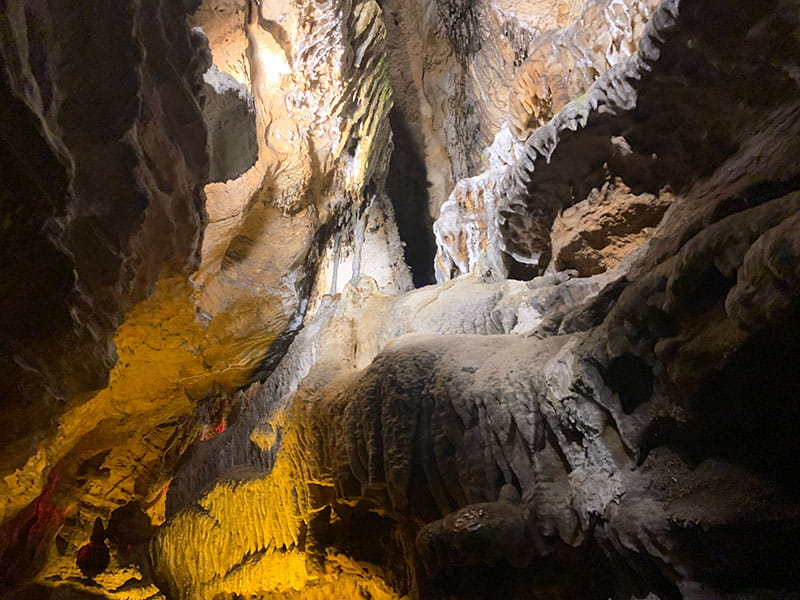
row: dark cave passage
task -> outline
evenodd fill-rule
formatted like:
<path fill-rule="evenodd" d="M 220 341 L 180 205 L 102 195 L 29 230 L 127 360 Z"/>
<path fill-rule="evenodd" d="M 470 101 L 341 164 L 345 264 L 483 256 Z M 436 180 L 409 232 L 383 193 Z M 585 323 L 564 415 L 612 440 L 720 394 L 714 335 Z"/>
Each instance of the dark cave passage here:
<path fill-rule="evenodd" d="M 429 187 L 423 153 L 415 141 L 411 126 L 397 109 L 392 109 L 389 115 L 393 135 L 394 149 L 390 162 L 387 180 L 387 190 L 394 209 L 400 237 L 405 244 L 404 251 L 406 261 L 411 270 L 415 287 L 421 287 L 435 282 L 433 262 L 436 251 L 432 228 L 432 222 L 428 212 L 429 198 Z"/>

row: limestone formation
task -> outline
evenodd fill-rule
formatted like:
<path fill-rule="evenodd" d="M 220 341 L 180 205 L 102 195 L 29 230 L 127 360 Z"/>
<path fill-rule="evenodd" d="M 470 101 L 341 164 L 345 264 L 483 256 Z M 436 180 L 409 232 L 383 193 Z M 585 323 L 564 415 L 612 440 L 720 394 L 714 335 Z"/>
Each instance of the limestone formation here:
<path fill-rule="evenodd" d="M 510 127 L 517 137 L 523 140 L 535 129 L 547 122 L 569 103 L 587 91 L 599 76 L 634 54 L 645 25 L 658 2 L 651 0 L 601 0 L 586 3 L 586 8 L 577 20 L 564 29 L 553 29 L 538 37 L 526 60 L 516 72 L 510 100 L 509 113 Z"/>
<path fill-rule="evenodd" d="M 506 277 L 507 270 L 500 253 L 494 251 L 499 235 L 495 228 L 495 219 L 488 217 L 495 214 L 497 210 L 495 190 L 496 182 L 488 172 L 476 177 L 463 179 L 458 182 L 449 199 L 441 206 L 440 214 L 433 227 L 437 242 L 437 253 L 435 263 L 437 281 L 441 283 L 458 275 L 478 271 L 482 266 L 486 276 Z"/>
<path fill-rule="evenodd" d="M 302 599 L 459 600 L 796 598 L 800 592 L 800 499 L 797 491 L 800 295 L 800 3 L 796 0 L 556 0 L 276 0 L 137 1 L 119 3 L 22 0 L 0 4 L 0 268 L 3 272 L 0 411 L 8 429 L 0 444 L 0 598 L 151 600 Z"/>
<path fill-rule="evenodd" d="M 574 189 L 569 176 L 559 172 L 555 179 L 560 188 L 553 190 L 554 184 L 545 182 L 525 201 L 534 208 L 515 209 L 517 200 L 504 198 L 514 189 L 510 181 L 529 181 L 524 169 L 531 169 L 539 156 L 549 165 L 559 137 L 552 127 L 574 130 L 581 122 L 567 106 L 571 101 L 580 99 L 593 86 L 598 78 L 612 67 L 627 61 L 636 53 L 637 43 L 656 4 L 652 1 L 590 1 L 568 26 L 561 20 L 562 28 L 549 30 L 536 37 L 524 51 L 525 59 L 516 71 L 509 98 L 505 123 L 483 153 L 489 168 L 479 175 L 458 182 L 449 200 L 441 206 L 440 214 L 434 226 L 437 243 L 437 280 L 442 281 L 456 275 L 471 272 L 477 267 L 479 255 L 504 277 L 507 273 L 509 261 L 540 268 L 546 267 L 550 255 L 548 238 L 554 212 L 585 198 L 592 187 Z M 462 198 L 466 195 L 490 198 L 489 207 Z M 505 213 L 522 213 L 533 210 L 532 218 L 525 220 L 514 216 L 509 219 Z M 469 239 L 458 239 L 458 231 L 473 231 Z M 584 185 L 602 185 L 602 180 L 587 178 Z M 556 115 L 565 123 L 557 120 L 535 131 Z M 513 241 L 514 237 L 526 240 L 521 245 Z M 633 231 L 636 224 L 623 225 Z"/>
<path fill-rule="evenodd" d="M 408 243 L 405 254 L 418 284 L 432 282 L 434 274 L 430 266 L 436 249 L 429 224 L 438 217 L 456 182 L 476 175 L 486 167 L 484 152 L 498 133 L 508 131 L 509 105 L 514 103 L 513 84 L 517 70 L 539 46 L 540 33 L 556 28 L 567 28 L 577 21 L 584 9 L 582 2 L 575 0 L 559 2 L 498 0 L 438 0 L 434 2 L 388 0 L 382 4 L 387 17 L 389 72 L 394 92 L 394 108 L 390 114 L 395 146 L 388 175 L 388 191 L 397 212 L 401 238 Z M 602 10 L 597 21 L 585 26 L 591 28 L 606 27 Z M 458 250 L 454 248 L 452 260 L 460 261 Z M 446 210 L 453 211 L 452 203 Z"/>
<path fill-rule="evenodd" d="M 676 181 L 677 195 L 637 193 L 618 181 L 606 184 L 559 218 L 564 225 L 580 214 L 585 243 L 610 263 L 585 263 L 561 249 L 556 260 L 573 260 L 580 269 L 613 269 L 586 279 L 537 278 L 530 282 L 482 282 L 483 272 L 389 301 L 366 282 L 323 305 L 271 378 L 254 391 L 227 438 L 215 438 L 212 455 L 235 458 L 211 461 L 200 451 L 175 481 L 173 521 L 201 519 L 193 504 L 213 501 L 229 519 L 237 513 L 221 499 L 242 480 L 263 494 L 279 494 L 293 520 L 283 524 L 280 511 L 264 516 L 272 529 L 249 550 L 236 547 L 237 533 L 228 532 L 217 572 L 239 572 L 236 564 L 273 573 L 287 556 L 269 549 L 310 547 L 323 563 L 344 552 L 384 573 L 403 556 L 393 578 L 395 593 L 423 597 L 621 597 L 791 597 L 797 586 L 790 564 L 795 560 L 797 505 L 789 472 L 774 461 L 797 450 L 791 430 L 798 417 L 790 399 L 798 387 L 772 351 L 769 361 L 753 361 L 754 352 L 767 352 L 773 341 L 796 357 L 797 346 L 786 337 L 797 327 L 795 277 L 793 245 L 788 236 L 795 219 L 796 87 L 774 71 L 777 92 L 763 108 L 726 154 L 696 156 L 690 165 L 713 164 Z M 677 14 L 665 3 L 650 30 L 694 35 L 714 17 L 732 27 L 714 7 Z M 620 241 L 628 230 L 606 225 L 593 235 L 592 213 L 603 202 L 629 213 L 622 221 L 637 234 L 654 227 L 653 238 L 631 252 Z M 628 138 L 608 142 L 623 158 L 611 156 L 602 177 L 618 171 L 642 189 L 666 180 L 625 165 L 632 155 Z M 163 564 L 172 564 L 190 524 L 164 529 L 157 542 Z M 769 399 L 753 429 L 754 392 L 740 384 L 750 378 L 769 389 Z M 273 585 L 251 577 L 230 588 L 241 594 L 267 594 Z M 308 560 L 299 572 L 299 583 L 311 593 L 321 563 Z M 204 592 L 176 567 L 162 572 L 178 588 Z M 572 148 L 596 143 L 592 123 L 572 133 Z M 740 30 L 771 21 L 771 12 L 752 9 Z M 367 527 L 381 544 L 355 542 L 338 524 L 355 533 Z M 385 325 L 385 315 L 414 315 L 408 324 Z M 767 445 L 755 432 L 758 426 L 777 433 Z M 489 202 L 465 186 L 464 202 Z M 546 306 L 542 317 L 520 325 L 536 306 Z M 582 282 L 596 284 L 574 297 L 566 292 Z M 624 121 L 632 139 L 642 140 L 631 121 Z M 751 47 L 750 61 L 771 55 Z M 388 343 L 397 333 L 425 332 Z M 232 466 L 250 464 L 245 478 Z M 758 272 L 771 274 L 758 285 L 753 278 Z M 489 317 L 472 329 L 473 315 Z M 769 152 L 766 143 L 780 146 L 782 153 Z"/>
<path fill-rule="evenodd" d="M 2 357 L 4 449 L 1 455 L 0 520 L 5 521 L 40 495 L 56 462 L 64 456 L 47 443 L 64 423 L 63 416 L 108 384 L 109 374 L 117 359 L 112 339 L 130 307 L 150 294 L 158 278 L 185 277 L 195 268 L 204 215 L 202 186 L 207 175 L 206 135 L 197 101 L 204 62 L 194 58 L 201 51 L 187 26 L 184 8 L 155 0 L 141 3 L 136 10 L 122 10 L 100 3 L 48 3 L 34 1 L 3 4 L 0 24 L 2 71 L 3 224 L 2 229 Z"/>
<path fill-rule="evenodd" d="M 16 583 L 48 581 L 50 586 L 73 585 L 80 572 L 74 558 L 98 517 L 106 523 L 118 506 L 134 503 L 146 508 L 156 524 L 171 470 L 188 445 L 214 432 L 229 409 L 225 395 L 269 370 L 301 323 L 313 289 L 320 296 L 331 289 L 315 282 L 318 265 L 327 263 L 336 239 L 336 260 L 349 253 L 352 273 L 342 273 L 339 285 L 364 272 L 374 274 L 389 291 L 409 287 L 408 274 L 394 247 L 400 245 L 381 185 L 391 147 L 385 116 L 392 102 L 383 55 L 384 28 L 375 2 L 272 6 L 210 1 L 191 20 L 185 9 L 153 1 L 116 10 L 58 2 L 56 8 L 33 0 L 2 9 L 5 89 L 4 168 L 15 174 L 6 190 L 9 220 L 3 265 L 7 269 L 8 331 L 2 369 L 7 388 L 8 451 L 2 451 L 3 561 L 26 547 L 37 559 L 23 570 L 10 561 L 2 573 Z M 116 589 L 132 577 L 151 590 L 147 567 L 130 568 L 113 549 L 105 589 Z M 15 143 L 12 124 L 23 118 L 26 133 Z M 284 46 L 289 42 L 296 51 L 290 74 Z M 224 98 L 208 89 L 223 80 Z M 26 311 L 28 298 L 39 298 L 41 306 Z M 37 240 L 23 261 L 26 239 Z M 218 54 L 217 71 L 204 74 Z M 207 36 L 193 27 L 207 25 Z"/>

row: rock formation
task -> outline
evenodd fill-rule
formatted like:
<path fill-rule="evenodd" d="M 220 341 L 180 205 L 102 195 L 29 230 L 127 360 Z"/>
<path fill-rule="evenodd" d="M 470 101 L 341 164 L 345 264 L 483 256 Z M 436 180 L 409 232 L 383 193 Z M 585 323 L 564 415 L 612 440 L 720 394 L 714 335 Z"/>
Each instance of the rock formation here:
<path fill-rule="evenodd" d="M 488 599 L 795 598 L 800 594 L 800 499 L 797 488 L 800 296 L 800 5 L 797 1 L 629 0 L 244 1 L 84 3 L 26 0 L 0 5 L 3 308 L 2 413 L 9 427 L 0 452 L 0 598 L 235 599 L 240 598 Z"/>
<path fill-rule="evenodd" d="M 391 248 L 400 245 L 381 182 L 391 147 L 385 115 L 391 102 L 383 53 L 383 24 L 374 2 L 294 7 L 277 16 L 294 37 L 285 41 L 264 4 L 207 3 L 190 19 L 186 9 L 155 1 L 105 9 L 25 2 L 3 10 L 5 171 L 9 172 L 3 266 L 8 272 L 3 372 L 7 390 L 8 451 L 3 451 L 2 506 L 4 579 L 48 581 L 55 586 L 78 576 L 74 553 L 88 541 L 93 522 L 132 502 L 147 509 L 158 523 L 159 503 L 176 462 L 189 444 L 213 431 L 227 412 L 226 394 L 264 375 L 284 349 L 313 298 L 343 286 L 353 273 L 371 272 L 387 290 L 398 291 L 410 285 L 407 270 Z M 19 569 L 10 558 L 26 547 L 38 564 Z M 287 53 L 274 36 L 296 48 L 292 72 L 280 67 Z M 24 136 L 15 136 L 15 122 L 27 123 Z M 221 55 L 216 70 L 208 71 L 214 53 Z"/>

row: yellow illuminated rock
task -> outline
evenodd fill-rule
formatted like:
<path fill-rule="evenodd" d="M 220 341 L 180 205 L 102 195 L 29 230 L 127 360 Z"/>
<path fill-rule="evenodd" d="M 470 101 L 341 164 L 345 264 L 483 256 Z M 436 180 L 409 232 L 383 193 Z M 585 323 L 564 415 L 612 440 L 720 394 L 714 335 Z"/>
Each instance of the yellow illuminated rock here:
<path fill-rule="evenodd" d="M 315 564 L 306 554 L 310 520 L 320 508 L 321 488 L 333 489 L 333 479 L 329 468 L 319 463 L 317 454 L 313 451 L 314 433 L 299 411 L 288 419 L 278 414 L 270 424 L 270 428 L 283 430 L 282 444 L 275 467 L 267 476 L 237 472 L 235 480 L 222 481 L 201 497 L 194 508 L 182 511 L 161 528 L 152 546 L 156 569 L 163 575 L 176 598 L 202 600 L 215 598 L 219 593 L 244 595 L 248 597 L 314 599 L 320 598 L 393 599 L 399 598 L 383 580 L 384 575 L 378 567 L 360 563 L 330 549 L 322 565 Z"/>
<path fill-rule="evenodd" d="M 6 522 L 41 494 L 53 472 L 60 477 L 53 501 L 71 511 L 59 534 L 67 543 L 60 551 L 52 549 L 38 580 L 54 586 L 79 576 L 74 552 L 87 541 L 95 517 L 107 522 L 113 510 L 134 500 L 147 507 L 156 522 L 163 516 L 163 490 L 181 453 L 217 423 L 207 422 L 217 399 L 249 382 L 275 340 L 291 326 L 298 327 L 319 258 L 320 232 L 334 217 L 359 212 L 361 202 L 372 201 L 363 190 L 384 172 L 391 147 L 386 116 L 391 105 L 391 91 L 382 50 L 384 31 L 379 6 L 371 0 L 356 3 L 343 21 L 337 1 L 317 6 L 314 22 L 290 27 L 296 49 L 304 48 L 302 57 L 293 56 L 291 74 L 285 50 L 257 16 L 235 3 L 221 1 L 218 13 L 208 1 L 197 17 L 208 29 L 212 49 L 222 68 L 252 88 L 256 106 L 259 157 L 255 165 L 234 181 L 209 184 L 206 189 L 209 223 L 203 238 L 199 268 L 190 279 L 178 276 L 159 281 L 151 295 L 130 310 L 114 338 L 118 358 L 106 388 L 89 397 L 72 398 L 54 430 L 33 449 L 24 465 L 0 480 L 0 521 Z M 273 18 L 284 23 L 299 21 L 298 6 L 287 4 Z M 336 34 L 333 40 L 317 33 L 323 22 Z M 303 569 L 291 567 L 299 579 Z"/>

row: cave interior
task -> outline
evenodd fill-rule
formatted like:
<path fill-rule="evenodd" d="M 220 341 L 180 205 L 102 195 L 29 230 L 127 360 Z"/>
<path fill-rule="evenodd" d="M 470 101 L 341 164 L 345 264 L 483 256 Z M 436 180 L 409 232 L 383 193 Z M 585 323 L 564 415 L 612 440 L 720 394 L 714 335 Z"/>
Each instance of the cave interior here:
<path fill-rule="evenodd" d="M 635 600 L 790 600 L 800 594 L 800 0 L 0 0 L 0 420 L 0 598 L 27 600 Z"/>

